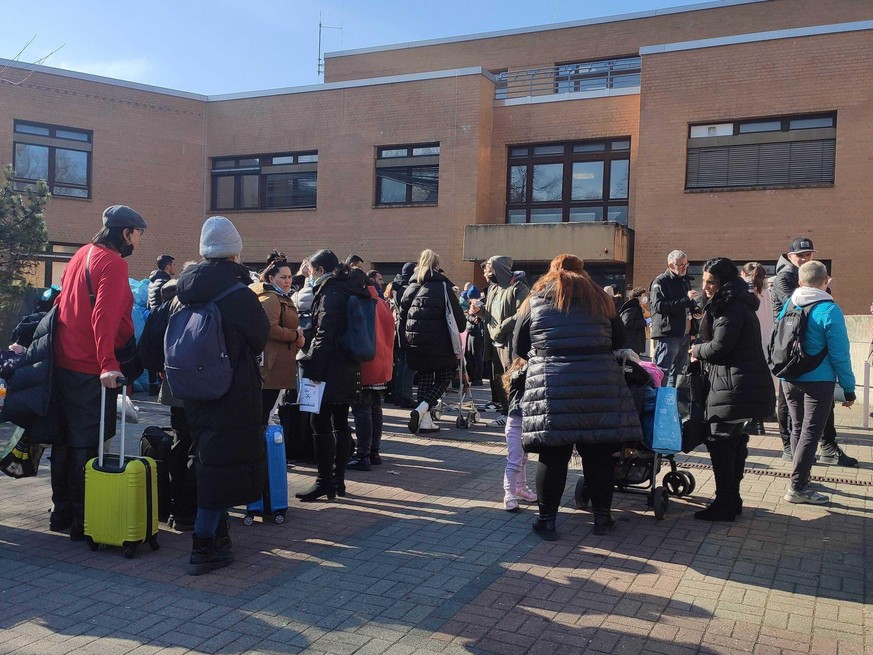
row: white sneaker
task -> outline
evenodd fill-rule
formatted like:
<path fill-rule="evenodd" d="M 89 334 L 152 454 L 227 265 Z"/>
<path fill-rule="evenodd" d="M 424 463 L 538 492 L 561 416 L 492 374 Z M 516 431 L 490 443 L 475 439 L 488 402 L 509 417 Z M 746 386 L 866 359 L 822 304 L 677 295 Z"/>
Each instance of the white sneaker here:
<path fill-rule="evenodd" d="M 817 492 L 808 484 L 799 490 L 789 487 L 783 497 L 786 502 L 797 504 L 825 504 L 829 503 L 829 497 Z"/>
<path fill-rule="evenodd" d="M 425 413 L 421 416 L 418 428 L 418 433 L 429 433 L 438 432 L 440 429 L 433 420 L 430 413 Z"/>
<path fill-rule="evenodd" d="M 489 426 L 505 427 L 506 423 L 506 416 L 500 416 L 494 419 L 489 422 Z"/>
<path fill-rule="evenodd" d="M 506 511 L 513 512 L 517 512 L 520 508 L 518 499 L 512 493 L 506 492 L 504 496 L 504 507 Z"/>

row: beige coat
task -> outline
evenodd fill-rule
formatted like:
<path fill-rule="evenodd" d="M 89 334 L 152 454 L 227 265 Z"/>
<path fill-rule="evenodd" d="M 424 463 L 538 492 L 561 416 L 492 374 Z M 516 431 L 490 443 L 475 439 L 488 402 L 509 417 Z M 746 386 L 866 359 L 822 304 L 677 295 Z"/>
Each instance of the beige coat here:
<path fill-rule="evenodd" d="M 294 345 L 298 337 L 297 328 L 299 324 L 296 308 L 290 298 L 279 294 L 269 286 L 265 287 L 264 283 L 258 282 L 250 286 L 257 295 L 270 323 L 269 339 L 263 354 L 260 372 L 264 379 L 263 389 L 296 389 L 296 361 L 297 347 Z"/>

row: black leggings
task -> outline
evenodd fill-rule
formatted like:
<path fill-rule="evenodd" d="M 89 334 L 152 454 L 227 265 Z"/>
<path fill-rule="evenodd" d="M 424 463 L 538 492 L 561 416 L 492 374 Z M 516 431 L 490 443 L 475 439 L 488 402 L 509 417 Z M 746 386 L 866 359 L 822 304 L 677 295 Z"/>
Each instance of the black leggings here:
<path fill-rule="evenodd" d="M 575 447 L 582 458 L 584 478 L 594 510 L 608 511 L 611 507 L 614 481 L 614 469 L 615 463 L 613 455 L 618 448 L 617 444 L 586 444 L 576 443 Z M 546 448 L 540 453 L 536 473 L 536 485 L 541 516 L 556 516 L 566 483 L 568 467 L 574 444 Z"/>
<path fill-rule="evenodd" d="M 278 398 L 281 391 L 280 389 L 262 389 L 262 425 L 268 425 L 270 414 Z"/>
<path fill-rule="evenodd" d="M 347 461 L 350 455 L 351 445 L 351 431 L 348 419 L 349 413 L 349 404 L 345 403 L 330 404 L 322 403 L 320 414 L 311 414 L 311 420 L 316 460 L 318 471 L 318 479 L 322 482 L 332 479 L 337 482 L 343 480 Z"/>

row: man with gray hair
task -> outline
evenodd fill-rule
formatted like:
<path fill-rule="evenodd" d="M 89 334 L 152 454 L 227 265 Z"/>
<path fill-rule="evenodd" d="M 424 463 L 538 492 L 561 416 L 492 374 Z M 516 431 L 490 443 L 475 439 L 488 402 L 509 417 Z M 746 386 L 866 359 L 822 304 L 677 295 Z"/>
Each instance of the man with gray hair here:
<path fill-rule="evenodd" d="M 791 441 L 793 460 L 793 471 L 784 498 L 789 503 L 827 504 L 830 499 L 809 486 L 810 474 L 819 440 L 822 436 L 834 403 L 834 386 L 837 382 L 844 394 L 843 406 L 851 407 L 855 400 L 855 381 L 849 353 L 850 345 L 843 313 L 827 291 L 829 279 L 825 266 L 820 262 L 813 260 L 800 265 L 798 272 L 799 286 L 784 305 L 778 319 L 782 319 L 786 312 L 799 306 L 808 316 L 806 327 L 801 336 L 803 351 L 813 358 L 819 353 L 826 352 L 825 357 L 817 367 L 803 374 L 781 380 L 791 420 Z"/>
<path fill-rule="evenodd" d="M 666 271 L 654 279 L 651 285 L 650 298 L 652 310 L 651 337 L 655 343 L 654 362 L 664 373 L 662 386 L 675 386 L 678 375 L 682 374 L 687 366 L 692 326 L 692 319 L 700 319 L 700 311 L 696 302 L 699 292 L 691 289 L 690 281 L 687 275 L 688 267 L 688 259 L 686 253 L 680 250 L 672 250 L 667 257 L 668 267 Z"/>

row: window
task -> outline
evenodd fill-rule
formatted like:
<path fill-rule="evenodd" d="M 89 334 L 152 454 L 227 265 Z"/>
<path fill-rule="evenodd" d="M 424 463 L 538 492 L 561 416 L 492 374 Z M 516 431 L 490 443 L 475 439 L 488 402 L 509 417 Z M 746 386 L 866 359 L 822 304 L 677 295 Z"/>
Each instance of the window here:
<path fill-rule="evenodd" d="M 564 64 L 557 66 L 555 81 L 555 93 L 563 93 L 633 87 L 640 87 L 641 65 L 641 60 L 640 56 Z"/>
<path fill-rule="evenodd" d="M 15 120 L 14 124 L 13 147 L 13 166 L 15 170 L 13 188 L 20 191 L 29 188 L 38 180 L 46 180 L 52 195 L 76 198 L 90 198 L 91 155 L 93 132 L 89 131 L 43 124 L 31 123 Z"/>
<path fill-rule="evenodd" d="M 317 151 L 309 152 L 269 154 L 253 156 L 212 158 L 212 210 L 246 210 L 315 208 L 317 197 Z"/>
<path fill-rule="evenodd" d="M 686 182 L 686 190 L 709 189 L 743 189 L 829 185 L 834 183 L 835 165 L 836 114 L 757 119 L 705 125 L 691 125 L 689 131 Z"/>
<path fill-rule="evenodd" d="M 435 144 L 389 146 L 379 147 L 377 151 L 376 170 L 376 206 L 429 205 L 436 205 L 438 200 L 439 170 L 439 161 L 440 145 Z"/>
<path fill-rule="evenodd" d="M 628 216 L 630 143 L 628 138 L 611 140 L 509 147 L 507 193 L 507 223 L 595 222 L 612 221 L 627 225 Z"/>

